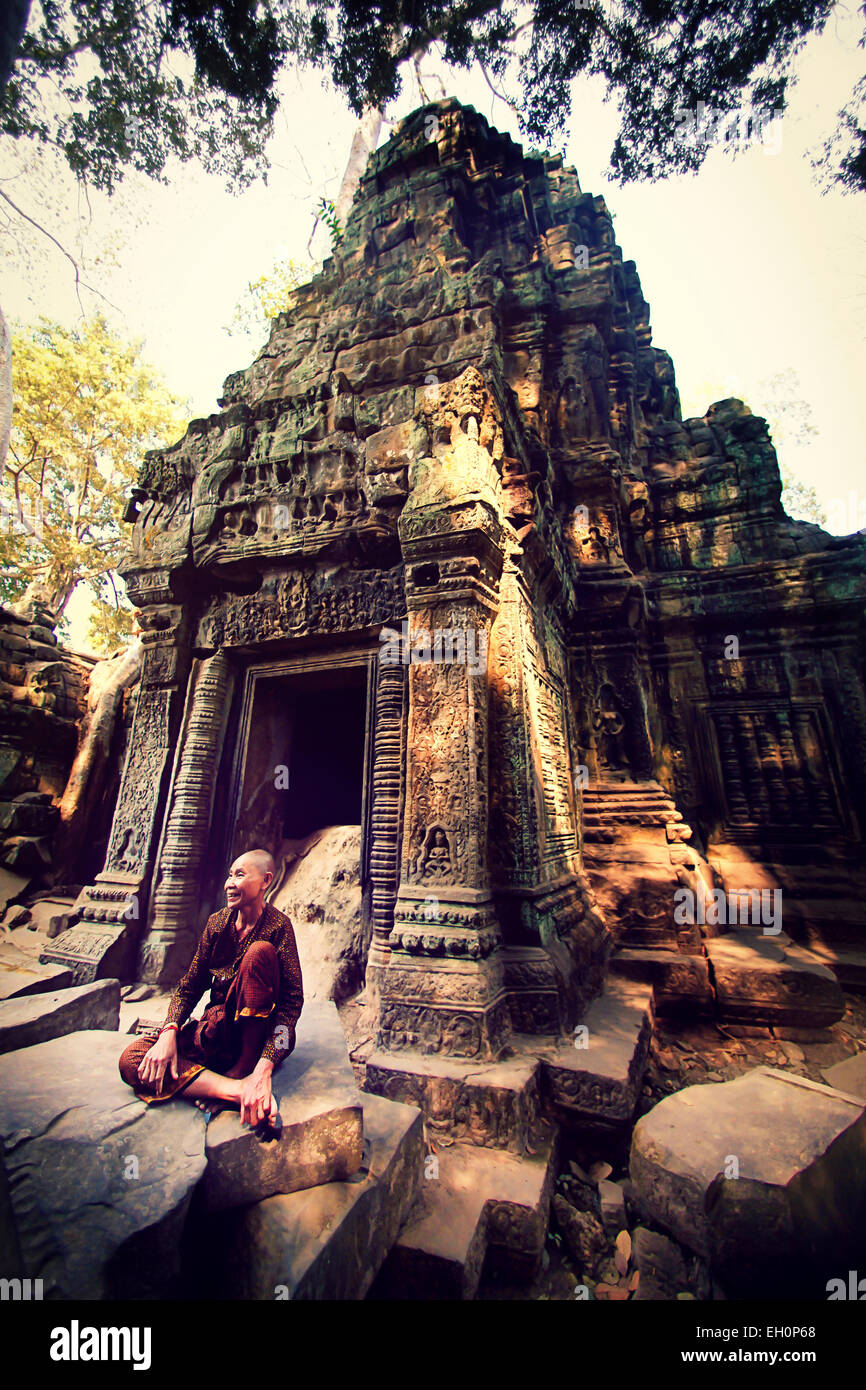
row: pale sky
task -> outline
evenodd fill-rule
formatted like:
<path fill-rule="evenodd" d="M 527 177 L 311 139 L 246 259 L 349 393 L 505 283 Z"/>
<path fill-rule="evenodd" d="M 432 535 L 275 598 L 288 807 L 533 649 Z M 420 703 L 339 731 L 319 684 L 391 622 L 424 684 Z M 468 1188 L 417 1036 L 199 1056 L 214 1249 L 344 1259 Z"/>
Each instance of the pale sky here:
<path fill-rule="evenodd" d="M 843 514 L 851 523 L 829 528 L 848 532 L 866 525 L 864 342 L 866 335 L 866 195 L 820 194 L 807 158 L 822 143 L 863 67 L 857 11 L 837 7 L 823 36 L 810 40 L 797 61 L 799 80 L 781 127 L 781 149 L 756 145 L 734 159 L 721 150 L 712 150 L 700 174 L 618 188 L 604 172 L 617 128 L 616 111 L 590 83 L 577 81 L 566 162 L 576 167 L 583 190 L 605 197 L 625 259 L 634 259 L 651 312 L 654 343 L 672 354 L 685 417 L 703 413 L 714 400 L 737 394 L 757 413 L 768 412 L 767 381 L 780 372 L 794 371 L 817 433 L 804 448 L 779 443 L 779 454 L 803 482 L 814 487 L 830 518 Z M 192 165 L 174 167 L 169 188 L 134 176 L 114 200 L 92 196 L 92 222 L 87 244 L 98 248 L 112 233 L 119 243 L 117 266 L 91 276 L 117 308 L 107 316 L 128 335 L 145 339 L 145 355 L 162 370 L 172 391 L 192 402 L 191 417 L 212 413 L 227 373 L 249 365 L 262 341 L 225 332 L 248 281 L 267 271 L 281 254 L 304 259 L 318 197 L 336 195 L 355 123 L 346 103 L 310 72 L 286 76 L 269 178 L 236 197 Z M 28 321 L 40 314 L 71 324 L 79 314 L 68 263 L 47 244 L 36 252 L 37 269 L 3 265 L 2 303 L 8 317 Z M 68 245 L 74 243 L 68 193 L 52 173 L 51 193 L 25 175 L 3 186 Z M 472 104 L 496 126 L 520 139 L 515 119 L 477 74 L 449 73 L 430 54 L 423 63 L 425 74 L 441 74 L 447 93 Z M 410 82 L 388 117 L 398 119 L 419 104 L 418 90 Z M 75 598 L 68 611 L 75 640 L 81 629 Z M 86 310 L 105 306 L 84 293 Z M 318 236 L 318 254 L 327 253 L 327 239 Z"/>

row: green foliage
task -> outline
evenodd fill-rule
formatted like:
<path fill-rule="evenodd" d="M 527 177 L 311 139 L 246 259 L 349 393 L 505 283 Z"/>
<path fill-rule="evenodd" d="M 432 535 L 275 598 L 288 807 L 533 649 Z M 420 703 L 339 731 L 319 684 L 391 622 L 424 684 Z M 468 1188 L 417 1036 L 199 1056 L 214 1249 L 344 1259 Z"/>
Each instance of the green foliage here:
<path fill-rule="evenodd" d="M 141 360 L 141 344 L 122 341 L 98 315 L 72 331 L 42 318 L 37 325 L 13 333 L 13 384 L 15 399 L 11 444 L 0 485 L 0 574 L 10 597 L 17 597 L 28 583 L 37 583 L 48 605 L 61 612 L 77 583 L 84 580 L 96 588 L 100 602 L 105 603 L 104 580 L 116 566 L 125 536 L 120 528 L 126 490 L 134 480 L 144 451 L 164 445 L 179 435 L 189 410 L 170 394 L 156 371 Z"/>
<path fill-rule="evenodd" d="M 770 377 L 763 389 L 762 412 L 766 417 L 774 445 L 780 455 L 779 464 L 783 485 L 782 504 L 789 517 L 825 526 L 827 519 L 816 490 L 801 481 L 790 461 L 796 450 L 806 446 L 820 433 L 812 421 L 811 406 L 802 398 L 799 377 L 793 369 L 788 368 Z"/>
<path fill-rule="evenodd" d="M 92 609 L 88 628 L 89 648 L 95 654 L 110 655 L 120 647 L 128 645 L 135 631 L 135 611 L 126 599 L 121 597 L 115 585 L 112 575 L 106 580 L 95 580 L 90 585 L 96 600 Z"/>
<path fill-rule="evenodd" d="M 403 65 L 437 44 L 446 63 L 467 69 L 479 61 L 516 108 L 523 134 L 546 148 L 561 143 L 569 124 L 571 84 L 578 77 L 600 77 L 622 116 L 611 159 L 612 174 L 624 181 L 699 169 L 713 141 L 684 138 L 684 119 L 701 105 L 726 114 L 782 112 L 797 55 L 810 34 L 821 32 L 838 0 L 585 0 L 567 5 L 558 0 L 377 0 L 158 0 L 42 0 L 34 11 L 11 81 L 0 103 L 0 131 L 51 142 L 61 148 L 71 167 L 89 182 L 110 191 L 129 165 L 160 178 L 170 157 L 197 159 L 238 187 L 265 170 L 265 149 L 277 104 L 276 81 L 285 61 L 325 68 L 357 114 L 370 105 L 381 109 L 401 92 Z M 866 80 L 857 85 L 821 162 L 825 176 L 847 189 L 866 189 Z"/>
<path fill-rule="evenodd" d="M 327 227 L 330 233 L 332 251 L 339 246 L 343 239 L 344 232 L 333 201 L 321 196 L 316 209 L 318 220 L 323 222 Z"/>
<path fill-rule="evenodd" d="M 358 115 L 367 103 L 383 106 L 401 91 L 400 63 L 438 40 L 445 62 L 464 68 L 479 60 L 501 88 L 515 70 L 518 93 L 511 94 L 524 134 L 550 148 L 566 133 L 570 112 L 570 85 L 576 77 L 600 77 L 621 111 L 621 128 L 611 156 L 611 170 L 621 181 L 699 170 L 711 144 L 683 139 L 684 112 L 697 112 L 699 102 L 722 113 L 783 111 L 794 60 L 809 35 L 823 30 L 836 0 L 595 0 L 565 5 L 559 0 L 535 0 L 528 6 L 513 0 L 425 0 L 411 4 L 396 0 L 371 7 L 359 0 L 309 0 L 309 22 L 297 54 L 328 69 Z M 849 187 L 865 187 L 866 133 L 850 107 L 841 121 L 835 167 Z"/>
<path fill-rule="evenodd" d="M 783 485 L 782 504 L 787 514 L 793 519 L 811 522 L 826 528 L 827 518 L 816 490 L 800 480 L 786 463 L 780 463 L 780 472 Z"/>
<path fill-rule="evenodd" d="M 233 318 L 227 328 L 228 332 L 243 332 L 264 331 L 276 316 L 287 309 L 291 292 L 299 286 L 309 281 L 320 267 L 314 262 L 284 257 L 276 261 L 272 269 L 249 283 L 241 300 L 235 308 Z"/>
<path fill-rule="evenodd" d="M 270 271 L 249 282 L 240 302 L 236 305 L 232 319 L 226 330 L 230 333 L 264 331 L 276 316 L 288 308 L 292 291 L 310 280 L 321 268 L 321 261 L 283 257 L 276 261 Z M 316 205 L 316 222 L 322 222 L 328 229 L 333 251 L 343 240 L 343 229 L 333 201 L 321 196 Z"/>
<path fill-rule="evenodd" d="M 274 7 L 241 0 L 150 0 L 45 0 L 32 6 L 30 21 L 9 83 L 0 100 L 0 131 L 14 137 L 26 136 L 60 147 L 72 170 L 93 186 L 110 192 L 128 165 L 161 179 L 169 157 L 199 160 L 208 171 L 224 173 L 231 186 L 242 186 L 265 169 L 264 151 L 278 103 L 274 87 L 293 25 L 275 14 Z"/>

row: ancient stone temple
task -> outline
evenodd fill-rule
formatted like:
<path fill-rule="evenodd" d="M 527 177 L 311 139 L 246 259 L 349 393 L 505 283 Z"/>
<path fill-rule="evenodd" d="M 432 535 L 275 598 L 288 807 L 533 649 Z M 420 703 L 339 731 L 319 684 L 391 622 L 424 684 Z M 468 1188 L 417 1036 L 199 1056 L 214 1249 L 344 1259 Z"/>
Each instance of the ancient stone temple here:
<path fill-rule="evenodd" d="M 146 457 L 130 508 L 131 544 L 122 570 L 143 629 L 145 660 L 105 866 L 77 901 L 78 922 L 42 957 L 72 967 L 77 984 L 108 976 L 170 986 L 187 964 L 206 916 L 220 906 L 226 864 L 254 843 L 273 850 L 329 825 L 357 825 L 368 1007 L 376 1018 L 365 1089 L 422 1106 L 430 1132 L 476 1146 L 524 1153 L 541 1120 L 601 1126 L 628 1115 L 654 1009 L 747 1026 L 824 1029 L 842 1014 L 839 979 L 855 971 L 863 927 L 866 718 L 863 677 L 865 544 L 787 518 L 767 423 L 734 399 L 682 421 L 671 359 L 654 345 L 637 271 L 616 245 L 610 213 L 557 158 L 533 157 L 453 99 L 416 111 L 370 160 L 339 247 L 314 280 L 295 291 L 255 363 L 227 379 L 219 413 L 192 423 L 177 446 Z"/>

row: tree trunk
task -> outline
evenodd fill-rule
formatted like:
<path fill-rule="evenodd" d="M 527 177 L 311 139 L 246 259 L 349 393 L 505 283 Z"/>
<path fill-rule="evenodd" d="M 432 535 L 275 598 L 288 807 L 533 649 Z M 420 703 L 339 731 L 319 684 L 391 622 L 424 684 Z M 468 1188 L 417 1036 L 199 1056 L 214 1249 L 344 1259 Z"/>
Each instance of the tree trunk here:
<path fill-rule="evenodd" d="M 49 581 L 46 567 L 35 573 L 20 598 L 11 606 L 13 611 L 24 617 L 33 618 L 37 609 L 42 610 L 39 617 L 46 618 L 45 609 L 50 616 L 49 625 L 54 626 L 58 623 L 78 581 L 74 580 L 70 583 L 57 584 Z"/>
<path fill-rule="evenodd" d="M 127 650 L 108 660 L 97 663 L 91 674 L 88 696 L 88 713 L 81 730 L 79 746 L 60 805 L 61 824 L 57 836 L 54 855 L 55 881 L 64 881 L 70 874 L 75 877 L 74 867 L 81 855 L 88 826 L 103 794 L 106 771 L 122 693 L 140 677 L 142 658 L 142 643 L 136 640 Z"/>
<path fill-rule="evenodd" d="M 0 10 L 0 96 L 4 91 L 12 73 L 16 57 L 27 26 L 31 0 L 5 0 Z"/>
<path fill-rule="evenodd" d="M 360 119 L 354 135 L 347 164 L 335 204 L 335 209 L 341 228 L 345 227 L 356 191 L 370 155 L 376 148 L 383 121 L 383 113 L 379 109 L 367 107 Z"/>
<path fill-rule="evenodd" d="M 12 408 L 12 352 L 11 337 L 7 323 L 0 308 L 0 477 L 5 467 L 11 436 Z"/>

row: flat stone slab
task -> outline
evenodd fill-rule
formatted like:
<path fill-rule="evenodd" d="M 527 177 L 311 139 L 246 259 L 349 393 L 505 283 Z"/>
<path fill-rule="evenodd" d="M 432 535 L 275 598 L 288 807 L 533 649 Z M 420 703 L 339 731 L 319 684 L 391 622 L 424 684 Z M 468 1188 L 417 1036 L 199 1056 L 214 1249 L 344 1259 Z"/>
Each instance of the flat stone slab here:
<path fill-rule="evenodd" d="M 609 968 L 613 975 L 652 983 L 655 1012 L 660 1015 L 712 1016 L 714 1010 L 707 960 L 702 956 L 690 956 L 674 951 L 634 947 L 620 948 L 610 959 Z"/>
<path fill-rule="evenodd" d="M 718 1173 L 752 1180 L 770 1187 L 795 1187 L 796 1193 L 815 1185 L 806 1177 L 852 1127 L 863 1128 L 863 1106 L 853 1096 L 771 1068 L 759 1068 L 726 1083 L 691 1086 L 661 1101 L 636 1124 L 632 1140 L 629 1172 L 643 1208 L 682 1243 L 703 1255 L 711 1253 L 705 1205 L 707 1193 Z M 817 1209 L 815 1218 L 818 1223 L 824 1219 Z"/>
<path fill-rule="evenodd" d="M 307 1001 L 299 1020 L 295 1050 L 272 1076 L 273 1093 L 278 1101 L 283 1128 L 280 1138 L 264 1142 L 240 1122 L 239 1112 L 223 1112 L 210 1123 L 207 1134 L 207 1169 L 201 1186 L 201 1200 L 208 1210 L 219 1210 L 352 1177 L 362 1163 L 363 1125 L 361 1096 L 349 1058 L 336 1005 L 329 1001 Z"/>
<path fill-rule="evenodd" d="M 520 1158 L 508 1152 L 455 1144 L 427 1158 L 417 1206 L 388 1257 L 373 1291 L 374 1298 L 472 1300 L 477 1292 L 488 1249 L 495 1250 L 500 1267 L 504 1259 L 509 1269 L 531 1277 L 543 1250 L 555 1171 L 553 1147 L 550 1143 L 537 1158 Z"/>
<path fill-rule="evenodd" d="M 63 989 L 53 993 L 39 993 L 20 996 L 0 1001 L 0 1054 L 32 1046 L 56 1037 L 87 1030 L 117 1031 L 119 1018 L 120 984 L 115 980 L 104 980 L 83 986 Z"/>
<path fill-rule="evenodd" d="M 524 1036 L 512 1057 L 491 1063 L 424 1053 L 414 1048 L 391 1051 L 374 1050 L 367 1059 L 365 1070 L 365 1088 L 374 1093 L 420 1107 L 424 1113 L 428 1133 L 435 1142 L 440 1137 L 453 1142 L 524 1152 L 530 1142 L 541 1112 L 540 1063 L 531 1046 L 536 1040 Z"/>
<path fill-rule="evenodd" d="M 857 1097 L 866 1105 L 866 1051 L 862 1051 L 854 1056 L 823 1070 L 822 1073 L 828 1085 L 836 1089 Z"/>
<path fill-rule="evenodd" d="M 45 993 L 66 988 L 73 984 L 73 971 L 67 967 L 53 964 L 41 965 L 37 963 L 8 963 L 4 960 L 0 960 L 0 1000 L 15 998 L 34 994 Z"/>
<path fill-rule="evenodd" d="M 783 945 L 771 936 L 743 930 L 722 936 L 707 938 L 705 944 L 711 964 L 719 1017 L 724 1021 L 746 1024 L 826 1028 L 844 1014 L 844 999 L 834 973 L 813 954 L 795 945 Z"/>
<path fill-rule="evenodd" d="M 171 1297 L 178 1289 L 182 1232 L 192 1192 L 205 1170 L 205 1127 L 202 1113 L 187 1103 L 148 1108 L 120 1078 L 117 1061 L 129 1038 L 112 1031 L 90 1030 L 56 1038 L 0 1057 L 0 1152 L 9 1199 L 0 1210 L 0 1248 L 4 1275 L 44 1279 L 44 1297 L 79 1300 Z"/>
<path fill-rule="evenodd" d="M 215 1297 L 274 1301 L 313 1299 L 361 1300 L 366 1296 L 416 1197 L 423 1176 L 425 1147 L 421 1112 L 416 1108 L 366 1094 L 362 1096 L 365 1140 L 363 1165 L 352 1180 L 326 1183 L 304 1191 L 271 1197 L 241 1210 L 208 1219 L 215 1227 L 214 1256 Z"/>
<path fill-rule="evenodd" d="M 576 1031 L 574 1041 L 539 1051 L 543 1067 L 545 1089 L 551 1101 L 571 1118 L 616 1126 L 629 1122 L 636 1106 L 652 1030 L 652 985 L 646 982 L 609 976 L 602 995 L 593 1002 L 581 1027 L 587 1031 Z"/>

